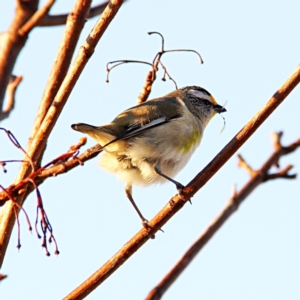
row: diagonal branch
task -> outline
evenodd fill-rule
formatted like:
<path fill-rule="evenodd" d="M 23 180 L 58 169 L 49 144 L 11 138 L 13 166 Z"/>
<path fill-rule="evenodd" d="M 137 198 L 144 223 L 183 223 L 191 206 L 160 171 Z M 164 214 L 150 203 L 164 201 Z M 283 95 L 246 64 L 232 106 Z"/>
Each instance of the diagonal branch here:
<path fill-rule="evenodd" d="M 250 175 L 251 178 L 239 192 L 235 191 L 231 199 L 230 198 L 225 207 L 215 219 L 185 253 L 170 271 L 166 275 L 149 293 L 145 299 L 148 300 L 157 300 L 161 298 L 168 289 L 175 281 L 179 276 L 183 272 L 196 256 L 214 235 L 237 209 L 250 193 L 261 184 L 269 180 L 280 178 L 288 178 L 292 179 L 296 177 L 296 174 L 291 175 L 287 172 L 292 168 L 289 166 L 275 174 L 269 175 L 270 168 L 279 158 L 293 152 L 300 147 L 300 139 L 294 143 L 284 148 L 280 143 L 280 147 L 274 149 L 274 153 L 269 158 L 263 166 L 258 170 L 251 169 L 251 172 L 249 172 L 249 165 L 238 155 L 239 161 L 238 166 L 244 168 Z"/>
<path fill-rule="evenodd" d="M 290 93 L 297 85 L 300 81 L 300 64 L 293 73 L 287 80 L 263 107 L 241 130 L 224 148 L 182 191 L 182 196 L 175 195 L 149 223 L 149 229 L 143 228 L 134 236 L 114 255 L 101 267 L 80 285 L 64 298 L 64 300 L 71 299 L 82 299 L 88 295 L 110 276 L 158 231 L 162 228 L 164 224 L 180 210 L 186 203 L 230 158 L 248 139 Z"/>

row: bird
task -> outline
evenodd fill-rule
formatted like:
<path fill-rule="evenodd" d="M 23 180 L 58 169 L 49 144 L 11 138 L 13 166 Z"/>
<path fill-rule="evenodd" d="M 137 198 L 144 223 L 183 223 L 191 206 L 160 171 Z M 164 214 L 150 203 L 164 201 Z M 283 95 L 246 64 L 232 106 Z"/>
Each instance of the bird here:
<path fill-rule="evenodd" d="M 226 112 L 226 108 L 218 104 L 213 96 L 204 88 L 197 86 L 188 86 L 176 90 L 162 97 L 152 99 L 121 112 L 112 122 L 102 126 L 95 126 L 83 123 L 72 124 L 70 128 L 88 135 L 96 141 L 104 152 L 100 159 L 100 166 L 109 172 L 116 173 L 120 180 L 125 182 L 125 193 L 142 221 L 143 227 L 148 228 L 148 221 L 143 215 L 134 201 L 132 190 L 133 185 L 145 186 L 169 181 L 174 183 L 180 195 L 184 187 L 181 183 L 173 179 L 177 173 L 185 167 L 192 155 L 200 144 L 205 128 L 214 115 Z"/>

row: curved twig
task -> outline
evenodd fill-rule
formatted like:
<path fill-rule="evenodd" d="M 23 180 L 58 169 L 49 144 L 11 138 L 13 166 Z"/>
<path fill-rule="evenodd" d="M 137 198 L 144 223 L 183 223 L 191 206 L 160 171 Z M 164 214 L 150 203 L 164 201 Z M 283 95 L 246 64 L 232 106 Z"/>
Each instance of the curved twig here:
<path fill-rule="evenodd" d="M 198 55 L 199 59 L 200 59 L 200 63 L 203 64 L 204 62 L 200 54 L 196 50 L 190 49 L 174 49 L 172 50 L 168 50 L 164 51 L 164 53 L 177 52 L 192 52 Z"/>
<path fill-rule="evenodd" d="M 148 62 L 144 61 L 136 60 L 114 60 L 116 61 L 111 61 L 106 64 L 106 69 L 107 73 L 106 80 L 107 84 L 109 81 L 109 75 L 112 69 L 119 66 L 123 64 L 132 63 L 137 63 L 149 65 L 152 67 L 152 64 Z M 109 67 L 110 64 L 115 64 L 111 67 Z"/>
<path fill-rule="evenodd" d="M 181 49 L 165 50 L 164 45 L 165 41 L 163 35 L 159 32 L 154 31 L 152 32 L 148 32 L 149 35 L 156 34 L 160 36 L 162 41 L 161 51 L 157 52 L 152 61 L 152 64 L 144 61 L 134 60 L 119 60 L 113 61 L 108 63 L 106 67 L 107 73 L 106 82 L 109 82 L 109 74 L 112 69 L 116 67 L 125 63 L 132 62 L 146 64 L 150 65 L 153 70 L 147 73 L 145 83 L 138 97 L 136 104 L 137 105 L 141 104 L 147 100 L 151 92 L 152 86 L 156 78 L 156 74 L 158 70 L 158 66 L 161 65 L 164 71 L 163 75 L 162 80 L 165 81 L 165 75 L 174 83 L 176 90 L 178 87 L 176 81 L 172 78 L 164 65 L 161 60 L 163 54 L 171 52 L 194 52 L 199 56 L 201 64 L 203 63 L 202 57 L 197 51 L 190 49 Z M 117 63 L 112 67 L 108 69 L 108 65 L 113 63 Z"/>
<path fill-rule="evenodd" d="M 148 32 L 149 35 L 156 34 L 160 36 L 162 40 L 162 43 L 161 52 L 165 52 L 164 47 L 164 41 L 165 43 L 163 35 L 159 32 L 154 31 L 152 32 Z"/>

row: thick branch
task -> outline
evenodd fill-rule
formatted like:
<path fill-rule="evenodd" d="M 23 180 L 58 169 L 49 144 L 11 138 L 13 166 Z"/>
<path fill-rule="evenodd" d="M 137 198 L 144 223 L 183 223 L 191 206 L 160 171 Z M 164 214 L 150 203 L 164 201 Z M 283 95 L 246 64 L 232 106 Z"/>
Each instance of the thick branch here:
<path fill-rule="evenodd" d="M 221 212 L 196 241 L 186 252 L 175 265 L 159 283 L 156 287 L 152 289 L 146 298 L 146 300 L 159 300 L 163 295 L 179 276 L 187 267 L 201 250 L 232 214 L 237 210 L 239 206 L 253 190 L 265 181 L 278 178 L 295 178 L 295 175 L 291 175 L 287 174 L 291 167 L 289 166 L 283 170 L 275 174 L 269 175 L 269 171 L 272 164 L 281 157 L 294 151 L 300 147 L 300 139 L 294 143 L 287 147 L 283 147 L 277 148 L 263 166 L 259 170 L 255 171 L 251 169 L 250 175 L 250 179 L 241 190 L 239 193 L 235 191 L 233 196 L 227 203 L 225 207 Z M 248 164 L 244 165 L 244 159 L 243 161 L 242 168 L 246 166 L 246 170 L 248 173 Z"/>
<path fill-rule="evenodd" d="M 82 299 L 95 289 L 112 274 L 145 243 L 174 215 L 180 210 L 183 206 L 228 160 L 247 140 L 290 93 L 300 81 L 300 64 L 292 75 L 264 106 L 243 128 L 227 145 L 183 190 L 183 196 L 176 195 L 169 202 L 149 223 L 149 229 L 142 229 L 129 241 L 110 259 L 92 275 L 67 296 L 63 299 Z"/>

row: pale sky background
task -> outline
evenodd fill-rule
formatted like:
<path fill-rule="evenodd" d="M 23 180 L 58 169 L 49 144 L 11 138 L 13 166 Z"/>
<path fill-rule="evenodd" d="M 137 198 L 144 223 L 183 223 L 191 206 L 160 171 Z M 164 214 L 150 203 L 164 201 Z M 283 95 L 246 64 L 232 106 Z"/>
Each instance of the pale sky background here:
<path fill-rule="evenodd" d="M 220 134 L 224 121 L 218 116 L 213 119 L 206 130 L 202 143 L 187 166 L 175 179 L 187 184 L 228 142 L 284 82 L 300 62 L 300 1 L 210 1 L 132 0 L 124 4 L 103 37 L 78 82 L 50 138 L 44 158 L 45 163 L 63 153 L 83 135 L 69 128 L 72 123 L 80 122 L 101 125 L 111 121 L 118 113 L 134 104 L 149 70 L 148 66 L 128 65 L 119 67 L 111 73 L 109 85 L 105 83 L 105 63 L 118 59 L 138 59 L 151 61 L 161 46 L 159 36 L 148 36 L 147 31 L 159 31 L 164 35 L 166 49 L 189 48 L 199 51 L 206 62 L 201 66 L 193 53 L 172 53 L 163 57 L 163 61 L 179 87 L 198 85 L 209 90 L 221 105 L 227 102 L 226 129 Z M 44 202 L 61 253 L 57 258 L 53 253 L 48 259 L 35 235 L 28 232 L 24 216 L 20 215 L 22 248 L 17 251 L 17 229 L 13 231 L 1 273 L 8 274 L 8 278 L 0 283 L 1 299 L 61 299 L 101 266 L 141 228 L 140 221 L 123 192 L 124 184 L 97 166 L 98 157 L 66 174 L 46 181 L 40 188 Z M 247 200 L 205 247 L 165 295 L 164 299 L 300 299 L 300 188 L 299 179 L 289 181 L 281 179 L 261 185 Z M 90 295 L 87 299 L 143 299 L 170 269 L 186 250 L 206 228 L 223 207 L 231 195 L 233 184 L 239 189 L 248 181 L 248 175 L 236 166 L 237 160 L 235 155 L 193 198 L 193 205 L 187 205 L 163 227 L 164 233 L 158 232 L 155 240 L 150 240 L 115 273 Z M 16 107 L 10 118 L 0 124 L 13 132 L 22 145 L 26 145 L 36 111 L 65 26 L 34 29 L 15 66 L 14 73 L 25 77 L 18 90 Z M 270 138 L 271 131 L 284 130 L 283 144 L 289 144 L 299 138 L 300 87 L 297 87 L 288 98 L 239 151 L 251 166 L 258 169 L 273 151 Z M 144 188 L 134 188 L 134 197 L 143 214 L 150 220 L 176 192 L 172 184 Z M 15 7 L 14 1 L 1 1 L 0 18 L 0 31 L 5 31 L 12 19 Z M 19 159 L 23 156 L 9 142 L 6 136 L 0 133 L 0 159 Z M 151 98 L 164 95 L 174 89 L 173 82 L 156 80 Z M 295 172 L 300 173 L 300 149 L 282 160 L 282 167 L 293 163 Z M 8 186 L 17 174 L 18 166 L 10 164 L 7 174 L 0 173 L 0 184 Z M 25 208 L 34 224 L 37 198 L 33 194 L 25 202 Z M 50 12 L 61 13 L 70 11 L 74 1 L 58 1 Z M 81 36 L 80 46 L 97 20 L 88 20 Z M 90 138 L 85 149 L 95 143 Z"/>

